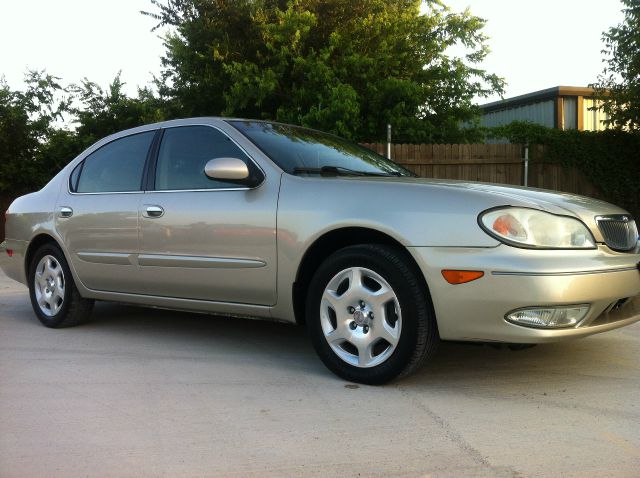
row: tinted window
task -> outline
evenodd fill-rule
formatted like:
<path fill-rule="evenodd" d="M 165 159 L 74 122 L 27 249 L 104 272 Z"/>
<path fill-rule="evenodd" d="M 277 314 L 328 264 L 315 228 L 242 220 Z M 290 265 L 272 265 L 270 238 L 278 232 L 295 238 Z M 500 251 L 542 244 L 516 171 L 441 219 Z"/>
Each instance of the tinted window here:
<path fill-rule="evenodd" d="M 211 179 L 205 175 L 204 170 L 206 164 L 210 159 L 225 157 L 237 158 L 243 160 L 249 168 L 250 174 L 255 173 L 255 167 L 243 152 L 225 135 L 216 129 L 205 126 L 190 126 L 184 127 L 169 128 L 165 130 L 159 151 L 156 172 L 155 189 L 160 190 L 205 189 L 226 188 L 237 186 L 238 182 L 215 180 Z"/>
<path fill-rule="evenodd" d="M 91 154 L 84 160 L 76 190 L 81 193 L 96 192 L 113 192 L 140 191 L 144 167 L 147 154 L 155 133 L 151 131 L 121 138 L 107 144 Z"/>
<path fill-rule="evenodd" d="M 329 168 L 335 170 L 342 174 L 361 174 L 415 176 L 410 171 L 380 155 L 368 149 L 337 136 L 310 129 L 283 124 L 251 121 L 241 121 L 236 120 L 228 122 L 244 134 L 277 164 L 284 170 L 290 173 L 299 173 L 306 174 L 311 173 L 313 169 Z"/>

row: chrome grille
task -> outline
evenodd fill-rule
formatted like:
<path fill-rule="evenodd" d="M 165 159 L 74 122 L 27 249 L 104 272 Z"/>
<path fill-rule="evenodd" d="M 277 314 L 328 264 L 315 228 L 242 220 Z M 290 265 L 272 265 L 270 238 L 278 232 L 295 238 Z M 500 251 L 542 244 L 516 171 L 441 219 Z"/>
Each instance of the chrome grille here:
<path fill-rule="evenodd" d="M 630 216 L 622 215 L 612 215 L 610 216 L 599 216 L 595 218 L 606 244 L 612 249 L 618 251 L 628 251 L 635 248 L 638 242 L 638 230 L 635 222 Z"/>

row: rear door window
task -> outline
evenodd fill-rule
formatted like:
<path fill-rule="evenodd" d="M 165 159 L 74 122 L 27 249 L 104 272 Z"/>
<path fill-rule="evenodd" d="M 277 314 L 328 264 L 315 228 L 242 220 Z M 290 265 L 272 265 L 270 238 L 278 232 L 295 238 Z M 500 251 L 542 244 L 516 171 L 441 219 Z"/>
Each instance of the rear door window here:
<path fill-rule="evenodd" d="M 150 131 L 117 139 L 107 144 L 86 157 L 79 172 L 79 178 L 75 179 L 75 170 L 72 176 L 72 185 L 77 193 L 123 192 L 140 191 L 146 158 L 156 131 Z"/>

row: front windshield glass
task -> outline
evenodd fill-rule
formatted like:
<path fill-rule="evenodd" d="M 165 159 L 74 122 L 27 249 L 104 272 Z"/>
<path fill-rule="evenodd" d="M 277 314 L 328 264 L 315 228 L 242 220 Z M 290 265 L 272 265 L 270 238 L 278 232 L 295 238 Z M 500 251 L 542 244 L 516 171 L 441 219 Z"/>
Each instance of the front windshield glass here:
<path fill-rule="evenodd" d="M 278 165 L 285 171 L 292 174 L 323 174 L 389 176 L 415 176 L 412 172 L 374 152 L 337 136 L 306 128 L 282 124 L 254 121 L 233 120 L 229 122 L 246 136 Z"/>

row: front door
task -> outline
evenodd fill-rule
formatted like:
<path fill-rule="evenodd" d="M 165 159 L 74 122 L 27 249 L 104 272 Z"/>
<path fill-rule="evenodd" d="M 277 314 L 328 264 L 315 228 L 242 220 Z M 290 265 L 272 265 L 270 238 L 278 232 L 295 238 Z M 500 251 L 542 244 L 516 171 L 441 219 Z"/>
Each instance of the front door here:
<path fill-rule="evenodd" d="M 210 179 L 204 173 L 204 165 L 213 158 L 230 157 L 243 159 L 253 174 L 262 175 L 258 167 L 237 144 L 218 129 L 210 126 L 183 126 L 165 129 L 158 152 L 152 190 L 145 192 L 140 208 L 141 249 L 138 258 L 143 281 L 147 288 L 146 294 L 169 297 L 272 306 L 276 300 L 276 212 L 280 177 L 266 177 L 259 187 L 250 188 L 238 183 Z"/>

